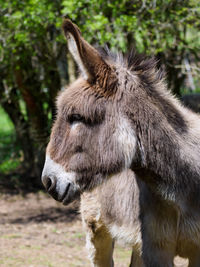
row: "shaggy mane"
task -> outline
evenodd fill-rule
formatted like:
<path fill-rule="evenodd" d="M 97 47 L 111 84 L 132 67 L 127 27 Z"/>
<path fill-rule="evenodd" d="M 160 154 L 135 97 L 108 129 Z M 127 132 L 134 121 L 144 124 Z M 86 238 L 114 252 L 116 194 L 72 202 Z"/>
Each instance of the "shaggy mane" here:
<path fill-rule="evenodd" d="M 154 82 L 166 81 L 165 80 L 166 76 L 166 72 L 163 66 L 161 66 L 160 61 L 159 59 L 154 56 L 150 57 L 146 55 L 141 53 L 137 53 L 135 49 L 133 47 L 130 52 L 124 54 L 120 52 L 115 53 L 110 50 L 107 46 L 104 47 L 98 48 L 98 50 L 101 56 L 105 61 L 112 62 L 118 65 L 121 65 L 125 67 L 129 70 L 133 72 L 137 72 L 139 74 L 144 74 L 148 79 L 148 75 L 151 79 L 152 81 L 152 75 L 153 73 L 155 79 Z"/>

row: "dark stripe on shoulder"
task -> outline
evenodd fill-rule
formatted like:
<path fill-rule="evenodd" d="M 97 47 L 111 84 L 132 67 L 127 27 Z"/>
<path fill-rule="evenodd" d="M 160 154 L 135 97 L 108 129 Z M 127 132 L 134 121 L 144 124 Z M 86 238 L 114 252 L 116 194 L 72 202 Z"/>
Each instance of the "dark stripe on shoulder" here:
<path fill-rule="evenodd" d="M 156 90 L 155 85 L 156 87 L 156 83 L 154 84 L 150 79 L 146 73 L 145 74 L 143 73 L 144 74 L 139 74 L 140 79 L 144 89 L 148 96 L 152 98 L 152 100 L 166 118 L 168 122 L 177 133 L 180 134 L 186 133 L 188 131 L 188 127 L 187 124 L 182 115 L 176 108 L 169 100 L 160 95 L 159 90 Z"/>

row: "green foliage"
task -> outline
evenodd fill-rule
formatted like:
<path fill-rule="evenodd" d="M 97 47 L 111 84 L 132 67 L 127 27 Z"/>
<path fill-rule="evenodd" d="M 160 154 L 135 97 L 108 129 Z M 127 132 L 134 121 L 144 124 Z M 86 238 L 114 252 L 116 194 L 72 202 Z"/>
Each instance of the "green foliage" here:
<path fill-rule="evenodd" d="M 112 1 L 103 1 L 105 0 L 96 1 L 62 0 L 63 7 L 62 12 L 78 23 L 89 41 L 104 43 L 109 43 L 111 46 L 124 51 L 130 46 L 129 39 L 134 42 L 137 49 L 141 52 L 156 54 L 178 46 L 179 50 L 185 48 L 189 50 L 198 49 L 200 42 L 200 35 L 199 31 L 200 23 L 200 9 L 197 1 L 185 0 L 178 1 L 176 0 L 165 1 L 161 0 L 154 1 L 150 0 L 143 1 L 139 0 L 131 1 L 126 0 L 122 1 L 118 0 Z"/>
<path fill-rule="evenodd" d="M 60 5 L 60 1 L 41 1 L 37 0 L 19 1 L 0 1 L 1 7 L 1 12 L 3 16 L 1 16 L 1 21 L 3 32 L 8 38 L 5 43 L 13 48 L 14 53 L 14 48 L 20 45 L 22 45 L 31 49 L 32 45 L 45 36 L 45 30 L 52 24 L 59 28 L 61 23 L 59 9 L 56 8 L 57 4 Z"/>

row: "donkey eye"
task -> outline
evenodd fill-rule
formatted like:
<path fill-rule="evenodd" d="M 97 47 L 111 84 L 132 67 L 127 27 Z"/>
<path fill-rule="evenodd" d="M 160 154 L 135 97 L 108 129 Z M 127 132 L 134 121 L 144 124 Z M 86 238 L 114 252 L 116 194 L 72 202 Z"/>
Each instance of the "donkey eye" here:
<path fill-rule="evenodd" d="M 70 124 L 71 124 L 75 122 L 84 122 L 85 120 L 81 115 L 77 114 L 74 114 L 70 115 L 68 119 Z"/>

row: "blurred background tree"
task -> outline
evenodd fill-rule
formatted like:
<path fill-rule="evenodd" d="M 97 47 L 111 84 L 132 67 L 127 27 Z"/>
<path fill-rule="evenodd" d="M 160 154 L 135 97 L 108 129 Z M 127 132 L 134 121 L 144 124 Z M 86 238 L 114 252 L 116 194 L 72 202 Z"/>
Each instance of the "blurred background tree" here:
<path fill-rule="evenodd" d="M 190 91 L 194 93 L 200 91 L 200 48 L 200 8 L 198 0 L 117 0 L 108 1 L 102 0 L 97 1 L 93 0 L 18 0 L 6 1 L 0 0 L 0 57 L 1 61 L 0 68 L 0 147 L 0 182 L 22 186 L 38 185 L 43 164 L 45 149 L 48 139 L 51 124 L 55 116 L 55 108 L 54 103 L 57 92 L 67 84 L 73 81 L 77 75 L 76 67 L 66 47 L 66 43 L 61 33 L 62 16 L 66 16 L 78 24 L 85 38 L 92 44 L 107 45 L 111 50 L 127 52 L 133 47 L 138 52 L 154 55 L 159 59 L 159 64 L 166 69 L 169 87 L 178 97 Z M 9 178 L 3 181 L 3 177 Z"/>

